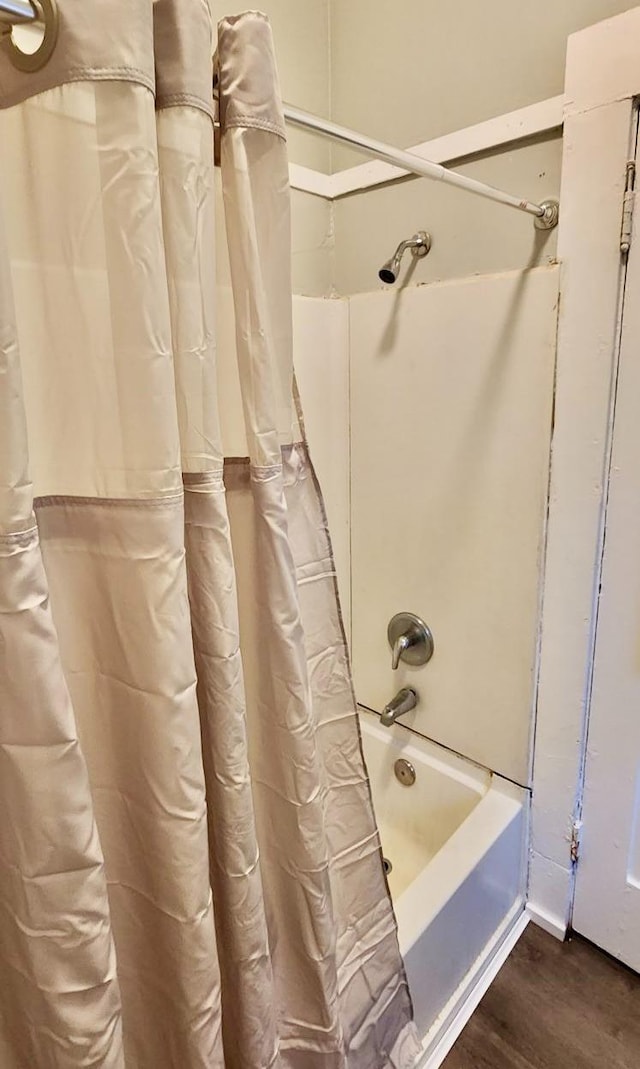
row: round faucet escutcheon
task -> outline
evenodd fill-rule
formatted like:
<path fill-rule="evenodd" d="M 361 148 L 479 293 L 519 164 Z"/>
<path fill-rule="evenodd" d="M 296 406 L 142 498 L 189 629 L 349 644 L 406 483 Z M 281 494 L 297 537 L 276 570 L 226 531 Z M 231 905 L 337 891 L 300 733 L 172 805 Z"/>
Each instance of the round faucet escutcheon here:
<path fill-rule="evenodd" d="M 434 640 L 431 630 L 420 617 L 413 613 L 407 612 L 400 612 L 392 617 L 388 626 L 387 636 L 392 652 L 392 667 L 395 671 L 399 666 L 400 661 L 406 664 L 414 666 L 422 666 L 429 662 L 434 652 Z"/>

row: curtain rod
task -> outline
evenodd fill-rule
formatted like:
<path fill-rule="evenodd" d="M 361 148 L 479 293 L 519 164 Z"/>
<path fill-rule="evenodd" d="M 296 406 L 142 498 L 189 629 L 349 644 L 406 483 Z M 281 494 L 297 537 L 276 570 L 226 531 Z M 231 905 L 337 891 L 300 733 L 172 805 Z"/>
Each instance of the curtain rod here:
<path fill-rule="evenodd" d="M 359 151 L 394 165 L 419 176 L 441 181 L 534 216 L 534 225 L 539 229 L 550 229 L 557 226 L 559 209 L 557 200 L 547 199 L 538 204 L 520 198 L 422 158 L 414 153 L 401 150 L 309 113 L 288 104 L 284 104 L 284 116 L 289 123 L 349 145 Z"/>
<path fill-rule="evenodd" d="M 28 0 L 0 0 L 0 22 L 15 24 L 34 21 L 38 18 L 39 13 L 34 5 Z"/>

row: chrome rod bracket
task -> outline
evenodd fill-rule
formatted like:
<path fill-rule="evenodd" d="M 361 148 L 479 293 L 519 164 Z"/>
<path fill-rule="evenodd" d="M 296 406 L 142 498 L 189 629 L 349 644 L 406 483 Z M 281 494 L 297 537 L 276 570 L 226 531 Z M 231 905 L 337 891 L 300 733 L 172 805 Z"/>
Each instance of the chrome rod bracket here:
<path fill-rule="evenodd" d="M 534 228 L 541 230 L 550 230 L 557 226 L 559 219 L 559 203 L 557 199 L 549 198 L 540 202 L 540 206 L 543 210 L 543 214 L 534 218 Z"/>

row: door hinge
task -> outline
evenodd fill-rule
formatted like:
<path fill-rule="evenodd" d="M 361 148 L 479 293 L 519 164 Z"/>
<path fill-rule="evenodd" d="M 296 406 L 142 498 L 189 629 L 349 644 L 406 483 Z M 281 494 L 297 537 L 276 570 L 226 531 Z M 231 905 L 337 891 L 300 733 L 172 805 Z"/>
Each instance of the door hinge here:
<path fill-rule="evenodd" d="M 636 166 L 635 161 L 631 160 L 626 164 L 626 173 L 625 188 L 623 198 L 622 217 L 620 237 L 620 250 L 622 255 L 627 255 L 630 249 L 632 237 L 633 217 L 635 198 L 635 186 Z"/>
<path fill-rule="evenodd" d="M 571 827 L 570 850 L 570 858 L 573 865 L 577 864 L 580 858 L 580 853 L 582 821 L 578 820 L 573 820 Z"/>

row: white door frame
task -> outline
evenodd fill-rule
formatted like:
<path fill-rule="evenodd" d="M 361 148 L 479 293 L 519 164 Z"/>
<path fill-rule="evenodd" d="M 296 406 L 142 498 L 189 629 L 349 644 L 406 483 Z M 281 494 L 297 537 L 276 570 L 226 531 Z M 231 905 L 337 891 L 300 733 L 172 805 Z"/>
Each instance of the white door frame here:
<path fill-rule="evenodd" d="M 618 357 L 618 327 L 624 266 L 619 251 L 621 213 L 634 97 L 640 96 L 640 7 L 571 35 L 568 42 L 565 92 L 562 182 L 558 255 L 562 263 L 555 418 L 540 649 L 534 765 L 529 910 L 534 919 L 562 939 L 570 925 L 574 890 L 574 867 L 571 860 L 572 827 L 580 812 L 606 506 L 614 396 Z"/>

